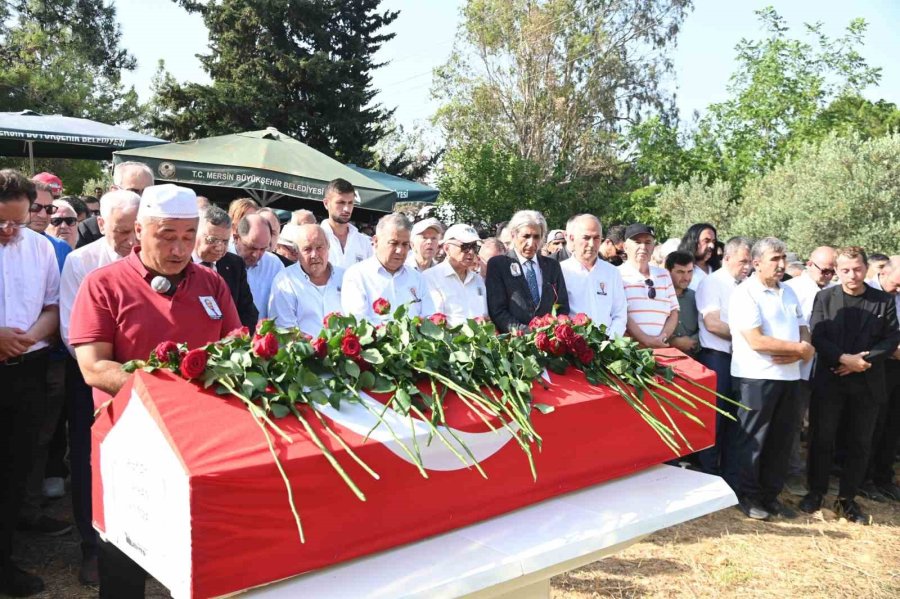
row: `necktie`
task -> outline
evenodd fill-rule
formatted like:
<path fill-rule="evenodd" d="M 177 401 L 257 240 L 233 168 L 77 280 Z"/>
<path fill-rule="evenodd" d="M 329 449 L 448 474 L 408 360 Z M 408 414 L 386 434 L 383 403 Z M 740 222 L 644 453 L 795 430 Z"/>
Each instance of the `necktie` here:
<path fill-rule="evenodd" d="M 211 262 L 205 261 L 201 261 L 201 265 L 206 267 L 209 268 L 213 268 L 213 263 Z"/>
<path fill-rule="evenodd" d="M 525 277 L 535 306 L 539 305 L 540 301 L 540 296 L 538 288 L 536 273 L 535 274 L 533 260 L 527 260 L 525 263 Z"/>

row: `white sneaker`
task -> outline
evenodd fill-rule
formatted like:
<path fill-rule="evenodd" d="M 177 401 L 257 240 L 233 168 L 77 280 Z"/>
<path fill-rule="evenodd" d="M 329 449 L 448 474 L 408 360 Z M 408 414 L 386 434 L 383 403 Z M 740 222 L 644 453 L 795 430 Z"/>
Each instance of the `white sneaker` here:
<path fill-rule="evenodd" d="M 65 480 L 61 477 L 52 477 L 43 479 L 42 492 L 44 497 L 54 499 L 63 497 L 65 494 Z"/>

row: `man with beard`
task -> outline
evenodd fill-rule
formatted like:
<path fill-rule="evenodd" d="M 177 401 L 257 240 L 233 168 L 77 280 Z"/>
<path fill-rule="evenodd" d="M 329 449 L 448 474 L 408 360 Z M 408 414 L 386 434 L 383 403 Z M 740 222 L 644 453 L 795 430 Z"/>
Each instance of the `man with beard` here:
<path fill-rule="evenodd" d="M 373 323 L 380 323 L 390 319 L 393 313 L 381 315 L 374 312 L 373 303 L 378 299 L 385 299 L 390 303 L 392 311 L 401 305 L 407 304 L 409 317 L 419 316 L 426 317 L 434 313 L 426 282 L 421 273 L 405 265 L 410 246 L 411 223 L 402 213 L 392 213 L 381 218 L 376 226 L 375 255 L 347 268 L 344 276 L 341 294 L 342 311 Z"/>
<path fill-rule="evenodd" d="M 483 277 L 475 271 L 478 253 L 481 243 L 478 234 L 473 227 L 465 224 L 454 224 L 445 232 L 443 246 L 447 259 L 424 272 L 424 277 L 429 286 L 429 292 L 436 312 L 445 314 L 451 325 L 463 324 L 467 319 L 487 316 L 486 290 Z"/>
<path fill-rule="evenodd" d="M 628 226 L 625 233 L 625 249 L 627 261 L 618 267 L 623 280 L 628 310 L 628 316 L 626 328 L 627 334 L 643 346 L 649 348 L 660 348 L 669 347 L 668 341 L 677 326 L 679 306 L 674 286 L 668 272 L 663 268 L 651 265 L 649 261 L 655 245 L 655 234 L 652 228 L 639 222 Z"/>
<path fill-rule="evenodd" d="M 87 384 L 94 388 L 95 404 L 100 405 L 119 392 L 131 376 L 121 368 L 129 360 L 146 359 L 157 345 L 165 340 L 178 339 L 194 349 L 218 340 L 241 325 L 226 283 L 215 273 L 191 262 L 199 219 L 196 198 L 193 190 L 168 184 L 148 187 L 142 196 L 134 231 L 142 244 L 125 258 L 88 274 L 76 298 L 71 320 L 69 341 L 74 348 L 80 369 Z M 110 542 L 100 541 L 99 549 L 100 598 L 144 598 L 146 572 Z"/>
<path fill-rule="evenodd" d="M 334 265 L 345 269 L 368 258 L 373 255 L 372 241 L 369 237 L 360 233 L 356 227 L 350 223 L 355 203 L 356 193 L 354 186 L 344 179 L 339 178 L 329 182 L 325 189 L 323 201 L 329 217 L 321 224 L 329 243 L 329 262 Z"/>
<path fill-rule="evenodd" d="M 232 222 L 227 213 L 221 208 L 212 205 L 201 211 L 193 257 L 193 261 L 218 273 L 226 281 L 242 324 L 252 329 L 256 326 L 259 316 L 248 281 L 246 266 L 240 256 L 227 251 Z"/>
<path fill-rule="evenodd" d="M 627 321 L 627 306 L 623 281 L 618 269 L 599 258 L 598 253 L 603 238 L 601 222 L 594 215 L 582 214 L 571 219 L 567 225 L 567 243 L 572 249 L 572 256 L 560 263 L 567 287 L 570 314 L 585 313 L 598 325 L 605 325 L 610 337 L 624 335 Z"/>
<path fill-rule="evenodd" d="M 435 265 L 435 257 L 440 244 L 444 226 L 435 218 L 427 218 L 413 225 L 411 236 L 411 250 L 408 255 L 406 265 L 420 272 L 424 272 Z"/>
<path fill-rule="evenodd" d="M 799 301 L 792 289 L 781 283 L 786 264 L 784 242 L 769 236 L 756 242 L 750 252 L 755 272 L 736 288 L 731 295 L 728 315 L 733 347 L 731 373 L 742 404 L 749 409 L 738 410 L 736 450 L 739 468 L 738 493 L 739 507 L 750 519 L 767 520 L 773 516 L 796 517 L 796 513 L 778 500 L 786 477 L 791 444 L 801 416 L 797 392 L 801 361 L 811 359 L 814 351 Z"/>
<path fill-rule="evenodd" d="M 236 254 L 242 258 L 247 270 L 247 280 L 259 318 L 267 318 L 269 297 L 273 280 L 284 268 L 278 256 L 268 251 L 271 239 L 271 229 L 269 223 L 261 216 L 257 214 L 249 214 L 241 219 L 238 225 L 233 239 Z"/>
<path fill-rule="evenodd" d="M 328 263 L 329 249 L 328 240 L 321 226 L 315 224 L 293 225 L 298 230 L 293 238 L 298 248 L 298 261 L 278 274 L 273 282 L 269 303 L 269 315 L 279 327 L 297 327 L 310 336 L 316 337 L 323 327 L 323 319 L 328 313 L 341 311 L 341 292 L 344 270 Z"/>
<path fill-rule="evenodd" d="M 696 291 L 703 279 L 717 269 L 719 265 L 716 255 L 717 233 L 715 227 L 707 223 L 698 223 L 689 227 L 678 249 L 694 256 L 694 272 L 690 288 Z"/>

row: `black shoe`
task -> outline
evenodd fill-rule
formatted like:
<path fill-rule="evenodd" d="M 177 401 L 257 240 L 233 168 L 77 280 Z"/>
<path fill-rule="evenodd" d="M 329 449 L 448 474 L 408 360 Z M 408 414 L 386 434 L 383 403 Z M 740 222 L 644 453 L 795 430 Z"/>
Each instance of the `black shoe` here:
<path fill-rule="evenodd" d="M 771 515 L 762 505 L 755 501 L 747 498 L 743 498 L 738 502 L 738 507 L 747 517 L 751 519 L 765 521 L 770 519 Z"/>
<path fill-rule="evenodd" d="M 867 499 L 880 503 L 884 503 L 888 501 L 888 498 L 883 495 L 873 482 L 867 482 L 859 487 L 859 494 Z"/>
<path fill-rule="evenodd" d="M 893 482 L 890 482 L 885 484 L 876 484 L 875 486 L 878 491 L 885 497 L 895 501 L 900 501 L 900 486 Z"/>
<path fill-rule="evenodd" d="M 798 506 L 801 511 L 811 514 L 821 509 L 823 501 L 823 496 L 815 493 L 808 493 L 800 502 Z"/>
<path fill-rule="evenodd" d="M 12 597 L 29 597 L 41 593 L 44 589 L 44 584 L 42 579 L 26 572 L 14 565 L 10 565 L 7 569 L 0 574 L 0 594 L 5 594 Z"/>
<path fill-rule="evenodd" d="M 17 525 L 17 530 L 25 532 L 33 532 L 53 537 L 63 535 L 71 531 L 74 527 L 71 523 L 49 517 L 41 514 L 39 517 L 33 520 L 20 520 Z"/>
<path fill-rule="evenodd" d="M 859 505 L 853 499 L 839 499 L 835 500 L 834 510 L 838 517 L 846 518 L 848 521 L 864 525 L 868 525 L 872 523 L 872 518 L 870 515 L 863 513 Z"/>
<path fill-rule="evenodd" d="M 762 503 L 762 507 L 772 515 L 788 519 L 793 519 L 798 517 L 797 512 L 784 504 L 777 499 L 776 499 Z"/>

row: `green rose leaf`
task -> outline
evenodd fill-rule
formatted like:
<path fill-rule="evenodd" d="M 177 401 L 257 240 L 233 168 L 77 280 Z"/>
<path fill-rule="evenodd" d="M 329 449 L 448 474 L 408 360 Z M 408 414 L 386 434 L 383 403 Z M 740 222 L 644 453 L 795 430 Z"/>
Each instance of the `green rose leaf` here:
<path fill-rule="evenodd" d="M 344 365 L 344 369 L 347 375 L 353 379 L 358 379 L 360 375 L 360 369 L 358 365 L 353 361 L 347 360 Z"/>
<path fill-rule="evenodd" d="M 378 349 L 372 348 L 368 348 L 363 350 L 361 354 L 363 359 L 369 363 L 374 365 L 378 365 L 384 363 L 384 359 L 381 353 Z"/>
<path fill-rule="evenodd" d="M 556 408 L 547 404 L 540 403 L 536 403 L 532 406 L 543 414 L 548 414 L 554 411 Z"/>
<path fill-rule="evenodd" d="M 275 402 L 270 404 L 270 408 L 272 413 L 275 418 L 284 418 L 290 414 L 290 410 L 285 404 Z"/>

